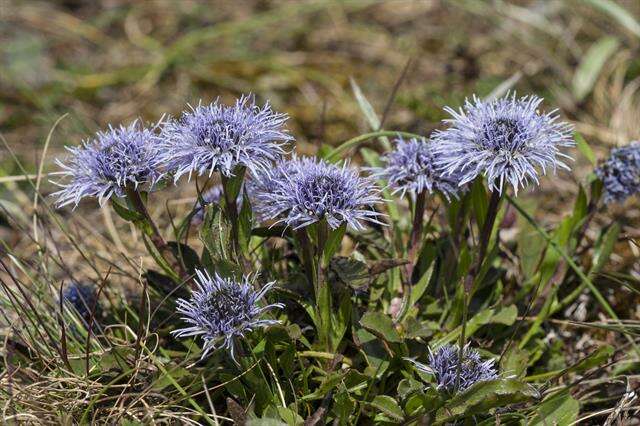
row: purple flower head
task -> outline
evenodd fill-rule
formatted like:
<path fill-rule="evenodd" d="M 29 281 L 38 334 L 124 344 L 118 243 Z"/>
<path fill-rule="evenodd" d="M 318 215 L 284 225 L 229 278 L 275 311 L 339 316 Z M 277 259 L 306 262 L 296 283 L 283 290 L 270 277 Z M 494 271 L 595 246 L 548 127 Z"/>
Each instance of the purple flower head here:
<path fill-rule="evenodd" d="M 417 368 L 421 371 L 434 375 L 437 385 L 437 389 L 452 394 L 465 391 L 474 384 L 479 382 L 497 379 L 498 375 L 494 365 L 494 360 L 482 361 L 479 353 L 467 344 L 464 349 L 463 354 L 463 361 L 460 370 L 459 388 L 456 388 L 456 384 L 459 362 L 459 346 L 447 345 L 441 347 L 434 352 L 429 351 L 429 361 L 427 365 L 412 361 Z"/>
<path fill-rule="evenodd" d="M 478 175 L 486 176 L 490 190 L 496 190 L 501 193 L 506 183 L 511 185 L 516 193 L 520 187 L 524 187 L 531 181 L 538 183 L 538 169 L 546 174 L 546 169 L 569 168 L 562 160 L 572 158 L 560 151 L 560 147 L 573 146 L 571 126 L 565 123 L 559 122 L 555 111 L 545 114 L 540 114 L 538 108 L 543 99 L 535 96 L 526 96 L 519 99 L 514 94 L 490 101 L 483 101 L 474 96 L 472 101 L 467 100 L 462 108 L 458 112 L 448 107 L 444 108 L 453 118 L 446 120 L 451 126 L 443 131 L 436 131 L 433 138 L 437 143 L 436 152 L 439 166 L 448 174 L 460 173 L 461 177 L 460 185 L 474 180 Z"/>
<path fill-rule="evenodd" d="M 396 141 L 396 146 L 394 150 L 384 155 L 382 159 L 385 164 L 382 168 L 374 169 L 374 176 L 387 180 L 394 193 L 401 193 L 403 197 L 407 192 L 413 195 L 426 191 L 430 193 L 437 191 L 441 193 L 448 199 L 452 197 L 456 198 L 460 190 L 459 183 L 461 177 L 456 173 L 444 173 L 436 166 L 436 144 L 432 141 L 412 138 L 407 142 L 400 137 Z"/>
<path fill-rule="evenodd" d="M 283 128 L 288 116 L 284 114 L 274 112 L 268 102 L 261 108 L 255 104 L 254 96 L 243 96 L 232 106 L 223 105 L 217 101 L 208 105 L 201 105 L 184 112 L 179 120 L 169 120 L 162 129 L 162 155 L 169 171 L 173 172 L 176 181 L 184 174 L 212 175 L 215 170 L 226 176 L 231 176 L 236 166 L 243 166 L 253 171 L 266 168 L 273 162 L 278 160 L 284 152 L 283 145 L 293 139 Z"/>
<path fill-rule="evenodd" d="M 190 326 L 172 331 L 175 337 L 201 336 L 204 342 L 202 360 L 213 350 L 223 347 L 229 350 L 231 356 L 235 361 L 235 339 L 244 337 L 246 333 L 258 328 L 265 327 L 280 323 L 276 320 L 260 319 L 263 313 L 274 308 L 284 308 L 283 304 L 279 303 L 271 304 L 260 307 L 258 303 L 273 286 L 275 282 L 266 283 L 258 293 L 253 288 L 252 279 L 248 276 L 244 276 L 240 283 L 230 278 L 223 278 L 216 273 L 212 278 L 207 271 L 196 270 L 197 276 L 196 280 L 197 288 L 193 291 L 189 300 L 177 299 L 177 311 Z"/>
<path fill-rule="evenodd" d="M 640 142 L 635 141 L 626 146 L 612 149 L 609 158 L 600 165 L 595 171 L 596 176 L 603 182 L 604 190 L 604 202 L 607 204 L 615 202 L 623 202 L 630 196 L 640 192 Z"/>
<path fill-rule="evenodd" d="M 382 215 L 373 209 L 373 205 L 381 201 L 379 189 L 371 179 L 362 177 L 346 164 L 340 167 L 315 158 L 295 158 L 281 162 L 274 169 L 262 172 L 251 179 L 250 189 L 258 216 L 262 220 L 276 219 L 276 224 L 282 223 L 297 229 L 325 219 L 331 228 L 335 229 L 345 223 L 355 230 L 364 230 L 363 221 L 379 223 L 378 218 Z"/>
<path fill-rule="evenodd" d="M 56 163 L 63 170 L 56 173 L 65 177 L 64 182 L 56 182 L 62 189 L 51 195 L 58 197 L 57 203 L 58 207 L 72 203 L 77 206 L 83 197 L 97 197 L 101 206 L 114 195 L 120 197 L 125 196 L 125 186 L 136 188 L 145 184 L 150 190 L 162 176 L 160 169 L 159 140 L 153 129 L 144 128 L 137 120 L 127 127 L 121 126 L 116 128 L 110 127 L 108 131 L 98 132 L 93 139 L 86 141 L 79 147 L 66 147 L 70 154 L 65 160 L 57 159 Z"/>

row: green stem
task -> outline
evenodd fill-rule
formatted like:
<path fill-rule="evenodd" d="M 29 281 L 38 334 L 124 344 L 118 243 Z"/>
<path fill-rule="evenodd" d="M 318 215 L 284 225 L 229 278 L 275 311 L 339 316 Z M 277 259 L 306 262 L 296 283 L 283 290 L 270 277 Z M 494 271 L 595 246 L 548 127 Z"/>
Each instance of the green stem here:
<path fill-rule="evenodd" d="M 183 267 L 179 259 L 175 255 L 160 233 L 159 229 L 151 217 L 141 196 L 138 190 L 128 185 L 125 189 L 125 193 L 134 210 L 142 216 L 148 225 L 148 229 L 142 229 L 149 237 L 151 242 L 164 261 L 173 269 L 179 278 L 183 280 L 188 280 L 189 276 Z"/>
<path fill-rule="evenodd" d="M 411 234 L 409 244 L 408 258 L 409 262 L 407 266 L 407 282 L 410 287 L 413 272 L 420 247 L 423 231 L 423 220 L 426 204 L 426 189 L 417 194 L 415 204 Z"/>
<path fill-rule="evenodd" d="M 463 311 L 462 324 L 459 346 L 458 367 L 457 365 L 455 388 L 459 388 L 461 368 L 464 356 L 464 347 L 466 344 L 466 326 L 468 315 L 469 305 L 471 301 L 475 279 L 477 275 L 480 271 L 485 258 L 499 209 L 501 197 L 500 192 L 492 190 L 486 217 L 482 225 L 478 243 L 478 250 L 476 260 L 474 264 L 465 278 L 464 285 Z"/>
<path fill-rule="evenodd" d="M 238 263 L 244 266 L 244 259 L 240 244 L 239 229 L 239 217 L 236 200 L 238 195 L 231 193 L 231 188 L 230 179 L 222 175 L 221 179 L 222 183 L 225 202 L 225 212 L 228 219 L 231 223 L 231 238 L 236 258 L 239 262 Z"/>

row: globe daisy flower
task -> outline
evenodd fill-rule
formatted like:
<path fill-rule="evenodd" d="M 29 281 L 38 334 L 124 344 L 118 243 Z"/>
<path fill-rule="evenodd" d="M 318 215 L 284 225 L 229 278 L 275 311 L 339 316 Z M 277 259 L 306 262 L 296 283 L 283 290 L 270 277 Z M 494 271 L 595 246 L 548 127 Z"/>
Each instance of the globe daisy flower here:
<path fill-rule="evenodd" d="M 191 298 L 187 300 L 182 298 L 177 300 L 177 311 L 189 326 L 171 332 L 177 337 L 201 336 L 204 342 L 202 360 L 212 351 L 219 348 L 224 348 L 228 350 L 232 359 L 236 360 L 236 340 L 243 337 L 248 333 L 256 329 L 278 324 L 280 321 L 261 318 L 264 313 L 275 308 L 284 308 L 283 304 L 277 303 L 260 306 L 260 301 L 276 282 L 267 283 L 258 291 L 254 290 L 251 277 L 245 275 L 240 281 L 230 278 L 221 277 L 217 273 L 212 276 L 206 271 L 196 270 L 196 289 L 192 291 Z"/>
<path fill-rule="evenodd" d="M 163 127 L 161 134 L 162 139 L 161 150 L 168 171 L 172 172 L 176 181 L 186 173 L 190 178 L 193 173 L 210 176 L 217 171 L 227 177 L 232 176 L 235 168 L 241 166 L 254 171 L 266 168 L 273 162 L 278 160 L 284 152 L 284 144 L 294 139 L 283 129 L 288 116 L 284 114 L 274 112 L 268 102 L 262 108 L 256 105 L 253 96 L 243 96 L 232 106 L 223 105 L 216 101 L 208 105 L 200 105 L 182 113 L 178 120 L 168 120 Z"/>
<path fill-rule="evenodd" d="M 450 125 L 448 129 L 434 132 L 433 140 L 437 143 L 436 153 L 438 166 L 448 175 L 461 175 L 460 185 L 470 182 L 480 175 L 486 176 L 490 190 L 501 193 L 506 185 L 511 185 L 516 193 L 520 187 L 524 188 L 531 180 L 537 184 L 540 171 L 544 174 L 547 169 L 570 169 L 563 161 L 572 158 L 562 152 L 561 148 L 574 145 L 570 125 L 559 121 L 555 110 L 545 114 L 538 112 L 542 99 L 535 96 L 527 96 L 517 99 L 514 94 L 490 101 L 481 100 L 474 96 L 471 101 L 467 100 L 463 108 L 457 111 L 448 107 L 444 109 L 453 117 L 444 121 Z"/>
<path fill-rule="evenodd" d="M 403 196 L 408 193 L 416 195 L 424 191 L 429 193 L 438 192 L 442 193 L 448 200 L 452 197 L 456 199 L 461 189 L 459 185 L 460 177 L 457 173 L 444 173 L 437 165 L 436 143 L 414 138 L 406 141 L 400 137 L 395 142 L 395 149 L 381 157 L 384 166 L 373 169 L 375 177 L 386 180 L 394 193 L 399 193 Z"/>
<path fill-rule="evenodd" d="M 295 158 L 281 162 L 272 170 L 264 171 L 251 179 L 250 192 L 254 200 L 258 216 L 264 220 L 275 220 L 275 224 L 283 224 L 298 229 L 325 219 L 331 228 L 335 229 L 345 223 L 356 231 L 364 229 L 363 222 L 381 223 L 378 219 L 382 214 L 375 211 L 373 206 L 381 201 L 379 189 L 371 179 L 360 176 L 356 170 L 349 167 L 346 163 L 340 167 L 315 158 Z"/>
<path fill-rule="evenodd" d="M 429 360 L 427 365 L 422 364 L 412 360 L 413 364 L 421 371 L 433 375 L 437 385 L 437 389 L 452 394 L 465 391 L 476 383 L 497 379 L 498 375 L 493 360 L 482 361 L 479 353 L 468 345 L 464 347 L 462 364 L 459 369 L 459 359 L 460 351 L 458 346 L 454 345 L 446 345 L 433 352 L 429 349 Z M 458 381 L 458 371 L 460 376 Z M 456 382 L 458 382 L 458 387 L 456 387 Z"/>
<path fill-rule="evenodd" d="M 640 142 L 635 141 L 626 146 L 612 149 L 609 158 L 600 165 L 595 171 L 596 176 L 603 182 L 604 190 L 604 202 L 607 204 L 615 202 L 624 202 L 628 197 L 640 192 Z"/>
<path fill-rule="evenodd" d="M 144 186 L 150 189 L 158 182 L 163 175 L 161 171 L 162 160 L 160 156 L 158 137 L 153 129 L 143 127 L 138 120 L 128 126 L 111 127 L 106 131 L 101 131 L 78 147 L 65 147 L 70 154 L 66 158 L 56 159 L 56 163 L 62 170 L 53 174 L 61 175 L 63 180 L 54 183 L 63 188 L 51 195 L 57 198 L 57 206 L 61 207 L 71 203 L 77 206 L 83 197 L 96 197 L 101 206 L 113 196 L 124 197 L 126 187 L 137 188 Z"/>

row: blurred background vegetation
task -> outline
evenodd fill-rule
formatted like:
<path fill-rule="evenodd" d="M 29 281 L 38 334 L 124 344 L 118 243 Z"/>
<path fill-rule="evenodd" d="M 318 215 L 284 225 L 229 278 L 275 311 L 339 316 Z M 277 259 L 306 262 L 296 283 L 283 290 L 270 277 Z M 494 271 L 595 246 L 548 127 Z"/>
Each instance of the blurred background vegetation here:
<path fill-rule="evenodd" d="M 187 103 L 208 102 L 218 97 L 229 101 L 240 93 L 252 92 L 291 116 L 290 126 L 301 152 L 312 153 L 319 143 L 335 144 L 370 130 L 354 96 L 352 80 L 360 87 L 387 128 L 429 134 L 444 116 L 443 105 L 459 106 L 471 93 L 483 96 L 513 90 L 545 96 L 547 108 L 558 107 L 594 149 L 597 158 L 604 158 L 609 148 L 640 137 L 640 55 L 640 1 L 585 0 L 513 1 L 450 0 L 388 0 L 300 1 L 266 0 L 203 1 L 177 0 L 60 0 L 54 1 L 0 0 L 0 132 L 31 173 L 36 171 L 43 154 L 44 143 L 53 123 L 65 113 L 69 114 L 54 132 L 44 160 L 44 171 L 52 170 L 52 159 L 99 128 L 140 118 L 154 122 L 165 114 L 178 114 Z M 593 169 L 586 157 L 575 151 L 575 173 L 543 180 L 545 221 L 551 222 L 571 206 L 575 185 Z M 4 179 L 3 193 L 16 184 L 10 177 L 22 174 L 5 148 L 0 159 L 0 179 Z M 637 204 L 621 209 L 630 220 L 640 217 Z"/>

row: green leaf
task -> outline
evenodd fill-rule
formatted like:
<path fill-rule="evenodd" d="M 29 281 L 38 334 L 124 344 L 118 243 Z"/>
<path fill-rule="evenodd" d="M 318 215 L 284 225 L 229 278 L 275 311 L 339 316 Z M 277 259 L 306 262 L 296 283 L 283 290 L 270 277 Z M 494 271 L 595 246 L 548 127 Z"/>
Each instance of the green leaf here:
<path fill-rule="evenodd" d="M 610 36 L 604 36 L 594 43 L 587 51 L 577 69 L 574 75 L 573 82 L 573 94 L 578 101 L 582 100 L 591 92 L 596 81 L 605 63 L 616 50 L 619 46 L 619 42 L 617 38 Z"/>
<path fill-rule="evenodd" d="M 430 283 L 433 271 L 433 263 L 427 271 L 423 274 L 418 282 L 411 288 L 410 305 L 412 306 L 416 304 L 420 299 L 428 288 L 428 284 Z"/>
<path fill-rule="evenodd" d="M 568 391 L 565 391 L 554 395 L 544 400 L 536 409 L 536 415 L 531 421 L 530 426 L 545 426 L 549 425 L 560 426 L 568 426 L 574 424 L 579 413 L 580 406 L 579 402 L 572 398 Z"/>
<path fill-rule="evenodd" d="M 131 222 L 135 222 L 144 220 L 144 216 L 136 211 L 130 209 L 124 205 L 112 198 L 111 203 L 115 211 L 120 217 L 126 221 Z"/>
<path fill-rule="evenodd" d="M 347 421 L 351 416 L 356 406 L 355 400 L 350 396 L 348 392 L 343 390 L 339 392 L 335 395 L 332 410 L 336 417 L 340 425 L 348 425 Z"/>
<path fill-rule="evenodd" d="M 360 88 L 354 79 L 350 78 L 351 87 L 355 97 L 360 109 L 364 115 L 371 129 L 376 130 L 380 129 L 380 121 L 377 115 L 372 106 L 365 96 Z"/>
<path fill-rule="evenodd" d="M 390 363 L 388 353 L 386 349 L 379 338 L 375 335 L 363 328 L 354 329 L 354 342 L 365 356 L 368 366 L 363 372 L 370 377 L 378 379 L 384 374 L 389 367 Z"/>
<path fill-rule="evenodd" d="M 493 316 L 491 319 L 491 323 L 503 324 L 508 326 L 512 325 L 515 321 L 517 317 L 518 311 L 516 305 L 510 305 L 505 307 L 501 307 Z"/>
<path fill-rule="evenodd" d="M 339 281 L 348 286 L 355 289 L 360 288 L 368 284 L 370 281 L 369 269 L 365 263 L 349 257 L 334 257 L 329 264 L 329 278 L 331 282 Z"/>
<path fill-rule="evenodd" d="M 242 184 L 244 180 L 245 172 L 245 167 L 237 167 L 233 172 L 233 176 L 227 177 L 223 177 L 222 181 L 225 193 L 225 197 L 228 197 L 232 200 L 236 200 L 238 197 L 242 188 Z"/>
<path fill-rule="evenodd" d="M 618 239 L 621 230 L 619 224 L 614 222 L 605 233 L 601 235 L 594 248 L 593 268 L 589 272 L 590 275 L 599 273 L 608 261 Z"/>
<path fill-rule="evenodd" d="M 194 273 L 195 269 L 199 268 L 201 269 L 202 267 L 200 259 L 197 253 L 192 248 L 185 244 L 174 241 L 169 241 L 167 244 L 175 257 L 183 263 L 189 273 Z"/>
<path fill-rule="evenodd" d="M 319 387 L 312 393 L 302 396 L 299 400 L 306 401 L 310 401 L 314 400 L 323 399 L 330 391 L 334 389 L 343 381 L 345 374 L 344 372 L 333 372 L 325 376 Z"/>
<path fill-rule="evenodd" d="M 488 205 L 489 204 L 487 192 L 482 179 L 478 178 L 473 181 L 470 194 L 471 194 L 472 211 L 476 218 L 479 227 L 481 230 L 485 219 L 487 215 Z"/>
<path fill-rule="evenodd" d="M 382 412 L 394 420 L 398 421 L 402 421 L 404 418 L 404 413 L 402 409 L 398 404 L 395 399 L 389 396 L 385 395 L 377 395 L 374 399 L 370 404 L 370 406 Z"/>
<path fill-rule="evenodd" d="M 581 360 L 580 361 L 564 370 L 560 375 L 564 375 L 572 373 L 579 373 L 601 365 L 607 361 L 614 353 L 614 348 L 609 345 L 603 345 Z"/>
<path fill-rule="evenodd" d="M 464 392 L 457 394 L 452 398 L 441 408 L 437 411 L 435 424 L 442 424 L 461 417 L 467 417 L 476 414 L 486 413 L 491 409 L 517 403 L 528 401 L 535 398 L 539 398 L 539 393 L 533 386 L 513 379 L 502 379 L 477 383 Z"/>
<path fill-rule="evenodd" d="M 519 349 L 514 343 L 504 355 L 501 362 L 500 369 L 503 373 L 505 377 L 515 376 L 517 378 L 521 378 L 525 375 L 529 359 L 528 353 L 524 350 Z"/>
<path fill-rule="evenodd" d="M 574 131 L 574 138 L 577 147 L 579 151 L 594 167 L 597 166 L 597 160 L 595 155 L 587 142 L 580 133 Z"/>
<path fill-rule="evenodd" d="M 631 13 L 614 1 L 610 0 L 584 0 L 603 12 L 608 14 L 628 30 L 636 36 L 640 38 L 640 24 Z"/>
<path fill-rule="evenodd" d="M 249 197 L 245 187 L 243 194 L 243 199 L 242 204 L 239 215 L 239 239 L 240 245 L 244 253 L 249 253 L 249 244 L 251 239 L 252 231 L 252 208 Z"/>
<path fill-rule="evenodd" d="M 338 310 L 332 316 L 331 320 L 332 326 L 330 331 L 332 347 L 337 348 L 342 340 L 351 321 L 352 301 L 348 294 L 344 293 L 340 299 Z"/>
<path fill-rule="evenodd" d="M 342 240 L 346 231 L 346 223 L 334 230 L 330 229 L 324 249 L 323 258 L 324 265 L 328 265 L 334 254 L 340 249 Z"/>
<path fill-rule="evenodd" d="M 388 342 L 396 343 L 400 343 L 403 341 L 397 330 L 395 328 L 392 319 L 388 316 L 380 312 L 366 312 L 360 320 L 360 324 L 365 328 Z"/>

